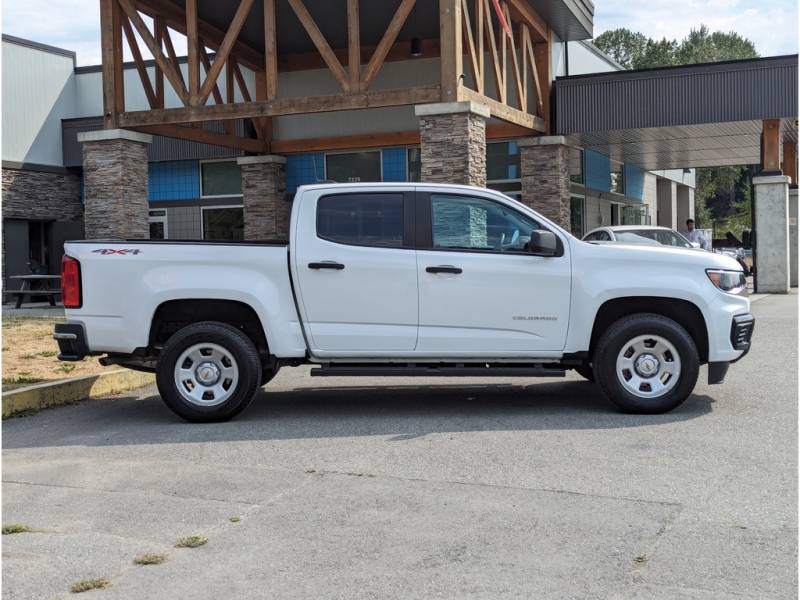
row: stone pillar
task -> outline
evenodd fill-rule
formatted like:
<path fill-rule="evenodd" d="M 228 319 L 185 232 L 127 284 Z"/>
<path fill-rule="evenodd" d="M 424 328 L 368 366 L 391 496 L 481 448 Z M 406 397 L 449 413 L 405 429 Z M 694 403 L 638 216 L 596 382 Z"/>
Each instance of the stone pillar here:
<path fill-rule="evenodd" d="M 569 167 L 569 147 L 564 136 L 539 136 L 517 140 L 520 154 L 521 195 L 523 203 L 529 206 L 568 231 L 570 231 L 570 190 Z"/>
<path fill-rule="evenodd" d="M 780 175 L 756 176 L 752 181 L 755 191 L 754 215 L 756 276 L 756 293 L 788 293 L 790 285 L 789 212 L 789 177 Z"/>
<path fill-rule="evenodd" d="M 657 190 L 657 208 L 658 212 L 657 221 L 657 225 L 671 228 L 672 229 L 677 229 L 679 225 L 677 216 L 678 212 L 677 193 L 677 185 L 674 181 L 664 178 L 659 178 Z M 685 224 L 680 229 L 685 229 Z"/>
<path fill-rule="evenodd" d="M 789 234 L 790 256 L 790 287 L 798 287 L 798 187 L 793 187 L 789 189 Z"/>
<path fill-rule="evenodd" d="M 148 170 L 148 147 L 152 140 L 152 135 L 121 129 L 107 129 L 78 133 L 78 140 L 83 146 L 83 182 L 85 235 L 87 239 L 112 238 L 149 239 Z"/>
<path fill-rule="evenodd" d="M 421 155 L 421 181 L 426 182 L 461 184 L 486 187 L 486 148 L 485 121 L 491 115 L 487 106 L 470 101 L 415 105 L 415 113 L 420 123 Z"/>
<path fill-rule="evenodd" d="M 257 155 L 237 158 L 237 162 L 241 168 L 244 221 L 244 240 L 262 240 L 288 237 L 291 203 L 285 198 L 285 170 L 286 158 L 278 155 Z"/>

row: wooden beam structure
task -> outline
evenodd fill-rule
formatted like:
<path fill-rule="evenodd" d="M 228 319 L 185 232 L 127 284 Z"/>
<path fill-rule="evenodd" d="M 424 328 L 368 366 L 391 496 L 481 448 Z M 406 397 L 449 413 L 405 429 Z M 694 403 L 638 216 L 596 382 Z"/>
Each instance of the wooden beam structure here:
<path fill-rule="evenodd" d="M 282 116 L 465 100 L 485 104 L 493 117 L 505 121 L 510 137 L 548 131 L 550 76 L 550 35 L 548 27 L 525 0 L 438 0 L 439 37 L 421 40 L 424 57 L 440 59 L 438 82 L 395 89 L 372 89 L 383 66 L 389 61 L 410 60 L 410 39 L 398 39 L 418 3 L 435 0 L 393 0 L 380 31 L 365 31 L 362 13 L 369 0 L 344 0 L 336 23 L 317 23 L 319 0 L 234 0 L 227 11 L 203 13 L 208 4 L 197 0 L 100 0 L 103 69 L 104 127 L 127 127 L 182 139 L 227 146 L 248 152 L 271 151 L 293 144 L 272 140 L 273 119 Z M 279 89 L 283 71 L 326 68 L 341 89 L 335 95 L 321 85 L 319 92 L 295 97 Z M 149 106 L 148 110 L 126 110 L 122 58 L 122 39 L 126 39 Z M 286 6 L 302 28 L 314 50 L 288 54 L 279 52 L 278 37 L 286 11 Z M 187 56 L 185 60 L 176 55 L 173 35 L 186 35 Z M 341 27 L 345 48 L 330 47 L 332 26 Z M 221 121 L 224 133 L 201 126 L 205 121 Z M 154 59 L 155 68 L 150 71 L 142 56 L 145 49 Z M 263 44 L 253 41 L 254 28 L 263 28 Z M 236 127 L 237 119 L 252 122 L 253 128 Z M 167 85 L 175 92 L 165 101 Z M 224 85 L 219 79 L 224 70 Z"/>
<path fill-rule="evenodd" d="M 762 155 L 761 168 L 762 172 L 771 173 L 780 173 L 781 169 L 780 153 L 781 151 L 781 128 L 779 119 L 769 119 L 763 121 L 762 136 Z"/>
<path fill-rule="evenodd" d="M 783 142 L 783 152 L 782 171 L 784 175 L 790 177 L 790 185 L 798 185 L 797 175 L 798 165 L 797 142 Z"/>

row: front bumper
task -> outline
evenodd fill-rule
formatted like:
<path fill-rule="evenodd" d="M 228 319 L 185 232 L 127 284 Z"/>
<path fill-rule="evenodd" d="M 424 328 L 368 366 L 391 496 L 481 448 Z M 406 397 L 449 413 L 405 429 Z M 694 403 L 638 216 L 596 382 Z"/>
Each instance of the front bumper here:
<path fill-rule="evenodd" d="M 59 352 L 58 359 L 65 361 L 80 361 L 89 354 L 89 351 L 84 329 L 81 324 L 71 323 L 60 323 L 55 325 L 53 337 L 57 342 L 59 347 Z"/>
<path fill-rule="evenodd" d="M 742 351 L 741 355 L 731 361 L 708 362 L 708 383 L 713 385 L 723 383 L 730 365 L 744 357 L 749 351 L 751 347 L 751 341 L 755 323 L 754 315 L 748 314 L 737 315 L 733 317 L 730 330 L 730 340 L 733 350 Z"/>

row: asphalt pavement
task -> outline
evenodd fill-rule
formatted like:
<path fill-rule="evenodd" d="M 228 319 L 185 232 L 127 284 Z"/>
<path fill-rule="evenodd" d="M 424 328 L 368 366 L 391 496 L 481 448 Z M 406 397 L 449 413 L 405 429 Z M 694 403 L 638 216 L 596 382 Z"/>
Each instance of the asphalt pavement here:
<path fill-rule="evenodd" d="M 797 295 L 759 297 L 752 306 L 757 319 L 752 353 L 731 368 L 725 385 L 706 386 L 704 367 L 696 391 L 685 404 L 667 415 L 637 416 L 618 414 L 593 385 L 570 373 L 566 379 L 311 379 L 306 368 L 284 369 L 240 418 L 226 424 L 185 424 L 167 410 L 152 387 L 109 400 L 58 408 L 3 423 L 3 524 L 21 523 L 34 531 L 2 536 L 3 599 L 69 598 L 69 585 L 84 578 L 108 578 L 110 586 L 79 597 L 143 599 L 503 598 L 722 599 L 797 597 Z M 143 552 L 167 555 L 162 565 L 137 566 L 131 561 Z M 197 534 L 209 540 L 199 548 L 174 548 L 176 539 Z"/>

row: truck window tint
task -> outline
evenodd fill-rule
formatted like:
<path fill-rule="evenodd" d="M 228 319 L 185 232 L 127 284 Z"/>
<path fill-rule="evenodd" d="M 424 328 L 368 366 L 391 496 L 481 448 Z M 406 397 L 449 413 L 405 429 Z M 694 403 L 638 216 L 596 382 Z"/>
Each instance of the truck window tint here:
<path fill-rule="evenodd" d="M 319 199 L 317 207 L 317 232 L 320 237 L 343 244 L 399 248 L 403 246 L 403 194 L 354 194 L 326 196 Z"/>
<path fill-rule="evenodd" d="M 471 197 L 432 195 L 431 200 L 433 247 L 443 249 L 460 249 L 505 252 L 527 252 L 527 247 L 533 230 L 539 229 L 539 223 L 503 205 L 488 200 Z"/>

